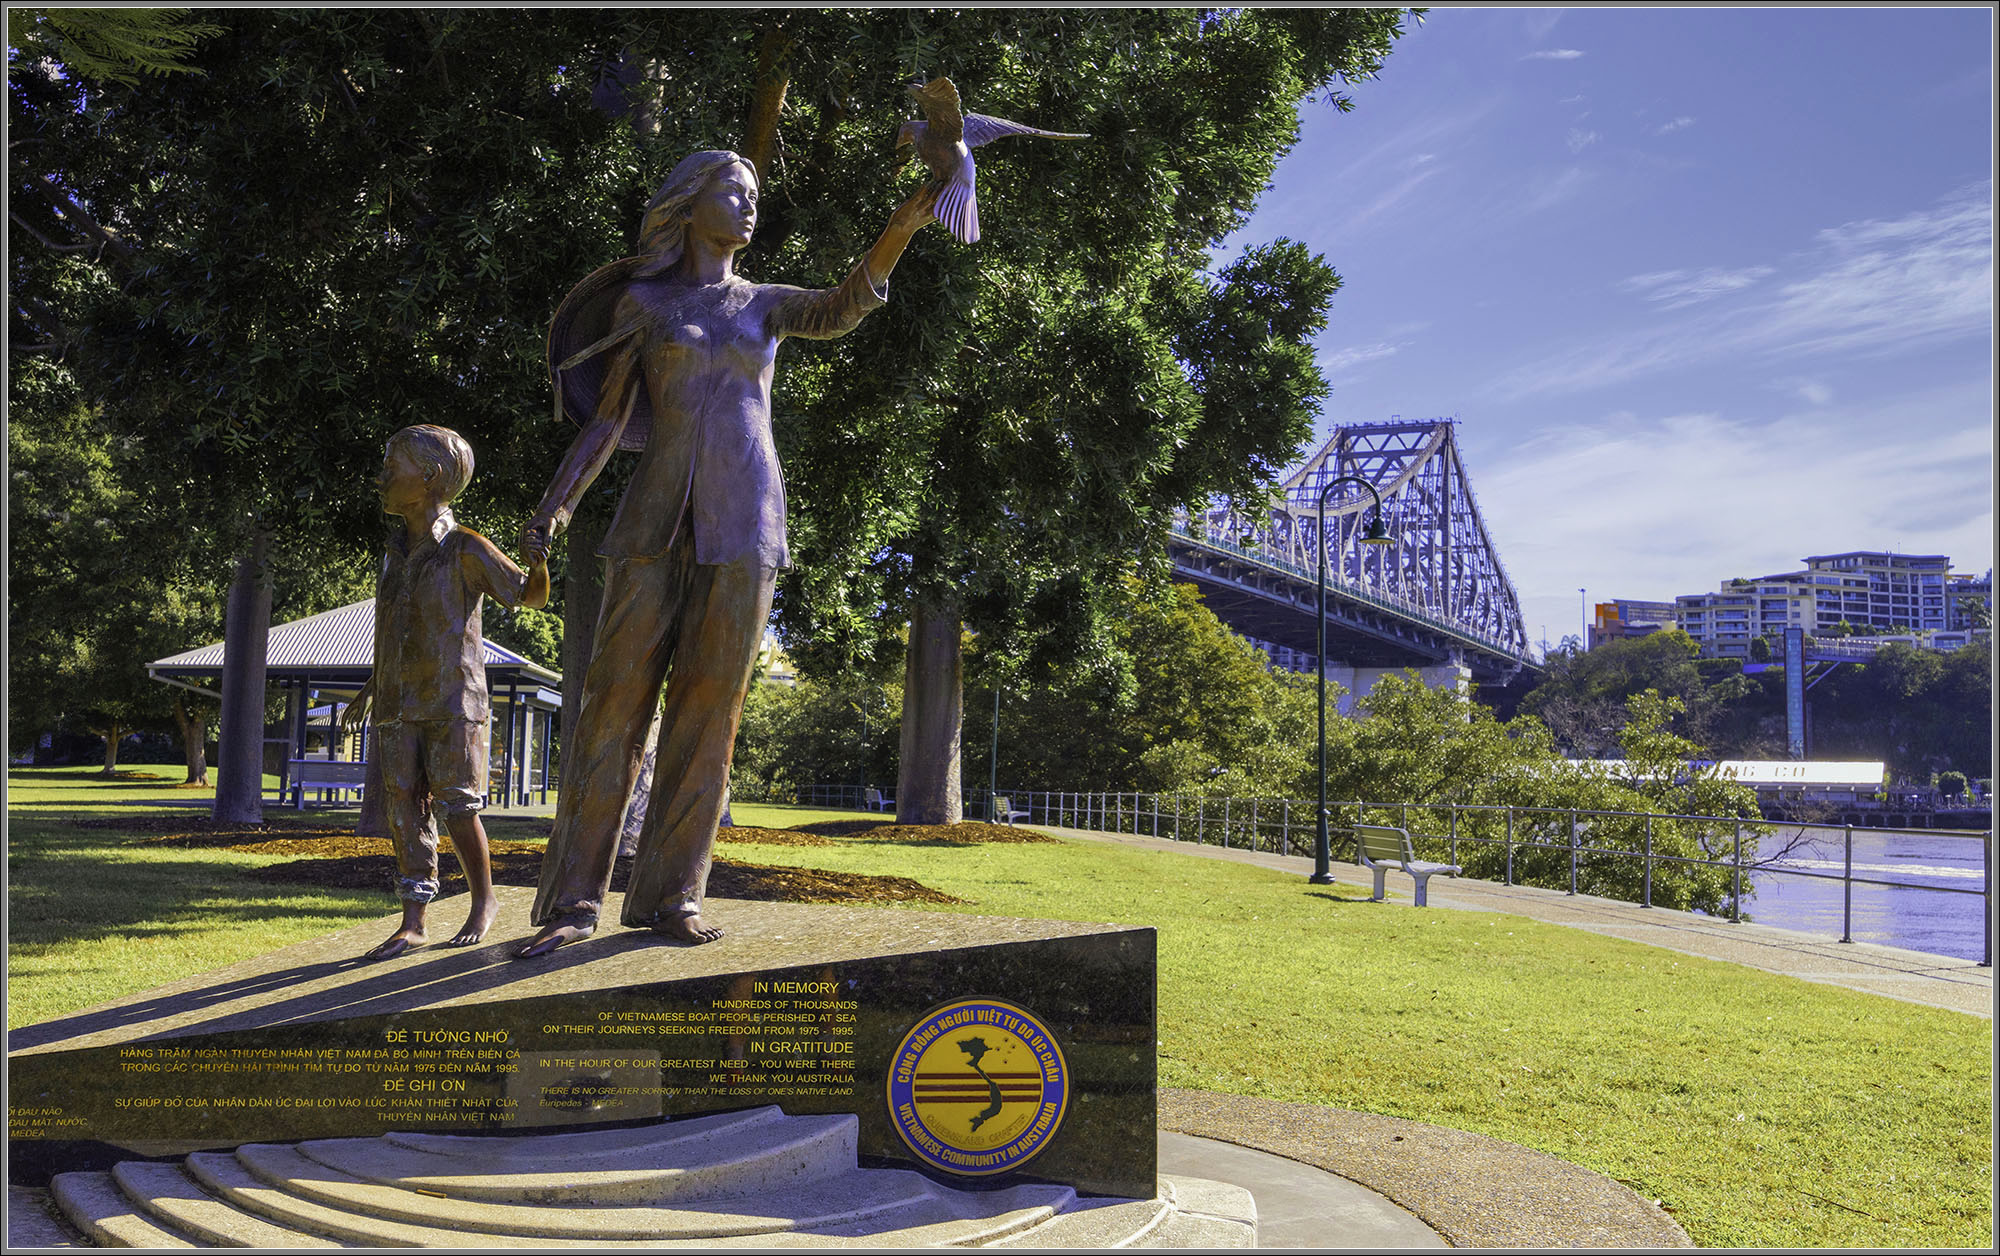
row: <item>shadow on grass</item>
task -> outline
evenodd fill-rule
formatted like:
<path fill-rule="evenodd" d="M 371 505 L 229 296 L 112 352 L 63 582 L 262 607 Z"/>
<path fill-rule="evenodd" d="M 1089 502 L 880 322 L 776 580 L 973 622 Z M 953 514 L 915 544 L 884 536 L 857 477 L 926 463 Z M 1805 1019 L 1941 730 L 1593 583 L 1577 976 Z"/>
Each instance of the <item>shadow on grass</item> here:
<path fill-rule="evenodd" d="M 1365 896 L 1353 897 L 1342 896 L 1322 889 L 1312 889 L 1304 892 L 1305 897 L 1319 900 L 1339 906 L 1373 905 L 1374 900 Z"/>

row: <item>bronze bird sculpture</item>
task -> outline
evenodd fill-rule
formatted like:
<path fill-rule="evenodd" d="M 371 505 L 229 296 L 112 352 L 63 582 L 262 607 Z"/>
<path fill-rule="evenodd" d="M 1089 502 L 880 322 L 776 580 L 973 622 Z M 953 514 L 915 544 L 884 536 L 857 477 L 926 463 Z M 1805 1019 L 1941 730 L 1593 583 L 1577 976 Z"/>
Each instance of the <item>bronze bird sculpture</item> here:
<path fill-rule="evenodd" d="M 925 113 L 925 120 L 906 121 L 898 131 L 897 148 L 909 145 L 929 169 L 932 182 L 940 187 L 933 215 L 959 242 L 970 243 L 980 239 L 976 191 L 976 172 L 971 150 L 999 138 L 1021 135 L 1063 139 L 1089 139 L 1087 134 L 1052 132 L 985 115 L 962 112 L 959 93 L 949 78 L 941 77 L 907 89 Z"/>

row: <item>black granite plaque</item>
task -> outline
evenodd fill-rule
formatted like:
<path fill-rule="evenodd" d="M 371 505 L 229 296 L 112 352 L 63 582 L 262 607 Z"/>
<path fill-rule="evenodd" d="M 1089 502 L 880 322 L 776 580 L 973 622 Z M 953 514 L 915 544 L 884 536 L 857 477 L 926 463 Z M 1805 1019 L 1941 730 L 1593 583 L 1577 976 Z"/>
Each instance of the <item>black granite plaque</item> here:
<path fill-rule="evenodd" d="M 642 932 L 612 930 L 537 962 L 507 958 L 517 940 L 471 952 L 437 948 L 379 965 L 351 959 L 381 928 L 375 923 L 148 994 L 9 1034 L 10 1164 L 15 1183 L 38 1184 L 57 1172 L 237 1145 L 413 1130 L 506 1137 L 777 1104 L 790 1114 L 855 1113 L 864 1164 L 916 1168 L 962 1189 L 1051 1180 L 1091 1193 L 1150 1198 L 1155 1181 L 1155 937 L 1150 929 L 788 904 L 716 903 L 730 936 L 700 949 L 669 946 Z M 1050 1039 L 1051 1131 L 1015 1168 L 947 1170 L 994 1157 L 925 1154 L 899 1135 L 888 1095 L 893 1056 L 930 1012 L 964 1001 L 1018 1009 Z M 982 1031 L 966 1012 L 961 1037 L 1002 1046 L 1003 1024 Z M 962 1097 L 942 1101 L 986 1105 L 983 1071 Z M 991 1108 L 1033 1101 L 993 1083 Z"/>

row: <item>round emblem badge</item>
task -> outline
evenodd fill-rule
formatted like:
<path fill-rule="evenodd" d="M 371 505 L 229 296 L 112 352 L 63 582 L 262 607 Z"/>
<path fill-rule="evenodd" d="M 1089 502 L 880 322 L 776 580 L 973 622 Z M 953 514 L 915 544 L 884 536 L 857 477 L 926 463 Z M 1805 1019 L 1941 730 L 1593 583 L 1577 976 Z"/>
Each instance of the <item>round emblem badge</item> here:
<path fill-rule="evenodd" d="M 887 1083 L 888 1110 L 900 1136 L 922 1162 L 951 1173 L 975 1177 L 1014 1169 L 1046 1147 L 1057 1131 L 1065 1111 L 1069 1082 L 1063 1055 L 1053 1036 L 1032 1014 L 1017 1006 L 995 1000 L 969 998 L 933 1009 L 909 1031 L 895 1052 Z"/>

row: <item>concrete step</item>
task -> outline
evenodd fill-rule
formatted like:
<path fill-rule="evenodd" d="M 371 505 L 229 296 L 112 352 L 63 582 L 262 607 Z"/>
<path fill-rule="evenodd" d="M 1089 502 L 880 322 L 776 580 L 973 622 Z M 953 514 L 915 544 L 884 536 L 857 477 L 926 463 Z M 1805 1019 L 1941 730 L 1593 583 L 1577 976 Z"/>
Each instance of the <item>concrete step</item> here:
<path fill-rule="evenodd" d="M 209 1194 L 189 1175 L 183 1166 L 134 1160 L 116 1165 L 110 1172 L 123 1195 L 156 1220 L 176 1232 L 187 1235 L 199 1246 L 244 1247 L 339 1247 L 337 1242 L 270 1223 Z"/>
<path fill-rule="evenodd" d="M 199 1245 L 190 1238 L 149 1218 L 138 1205 L 124 1195 L 110 1172 L 80 1171 L 55 1175 L 49 1184 L 52 1196 L 70 1221 L 99 1247 L 190 1248 Z"/>
<path fill-rule="evenodd" d="M 1103 1248 L 1143 1244 L 1143 1239 L 1161 1226 L 1172 1209 L 1166 1200 L 1078 1199 L 1073 1206 L 1028 1229 L 995 1239 L 990 1245 L 997 1247 L 1060 1248 Z"/>
<path fill-rule="evenodd" d="M 1161 1175 L 1159 1195 L 1173 1205 L 1158 1227 L 1134 1246 L 1176 1248 L 1257 1247 L 1258 1225 L 1256 1203 L 1250 1191 L 1244 1187 L 1214 1180 L 1176 1175 Z"/>
<path fill-rule="evenodd" d="M 454 1135 L 392 1130 L 381 1135 L 382 1142 L 432 1154 L 489 1160 L 511 1156 L 529 1160 L 617 1155 L 626 1148 L 643 1145 L 665 1137 L 733 1139 L 758 1126 L 781 1124 L 790 1120 L 776 1104 L 734 1112 L 664 1120 L 641 1126 L 612 1129 L 506 1136 Z"/>
<path fill-rule="evenodd" d="M 850 1114 L 692 1126 L 695 1122 L 669 1122 L 641 1130 L 605 1131 L 618 1136 L 612 1146 L 553 1148 L 534 1138 L 471 1139 L 486 1148 L 456 1146 L 442 1152 L 377 1138 L 318 1140 L 299 1144 L 296 1149 L 308 1158 L 359 1180 L 458 1199 L 520 1204 L 666 1204 L 720 1194 L 743 1195 L 804 1189 L 854 1169 L 859 1121 Z"/>
<path fill-rule="evenodd" d="M 236 1160 L 258 1179 L 292 1199 L 337 1208 L 356 1216 L 467 1233 L 606 1241 L 691 1239 L 833 1227 L 870 1221 L 929 1198 L 935 1192 L 927 1180 L 914 1172 L 849 1170 L 845 1175 L 769 1195 L 745 1194 L 704 1199 L 698 1208 L 604 1205 L 580 1198 L 574 1205 L 553 1207 L 450 1198 L 361 1180 L 308 1158 L 290 1146 L 248 1143 L 236 1150 Z"/>
<path fill-rule="evenodd" d="M 51 1194 L 77 1226 L 102 1246 L 563 1248 L 1000 1246 L 1020 1248 L 1254 1246 L 1255 1204 L 1243 1188 L 1169 1175 L 1153 1200 L 1079 1199 L 1069 1187 L 1033 1184 L 992 1191 L 956 1190 L 908 1170 L 858 1168 L 853 1155 L 854 1117 L 784 1118 L 772 1111 L 590 1134 L 497 1138 L 409 1135 L 240 1146 L 233 1152 L 196 1152 L 180 1166 L 127 1161 L 108 1173 L 70 1173 L 56 1178 Z M 622 1153 L 642 1162 L 621 1174 L 607 1165 L 604 1139 L 613 1135 Z M 835 1171 L 827 1147 L 844 1148 L 845 1164 Z M 564 1161 L 568 1155 L 595 1166 L 581 1175 Z"/>
<path fill-rule="evenodd" d="M 345 1245 L 369 1247 L 421 1247 L 568 1248 L 603 1247 L 607 1244 L 523 1236 L 479 1235 L 475 1244 L 466 1233 L 429 1225 L 407 1225 L 354 1214 L 343 1209 L 293 1197 L 252 1174 L 230 1153 L 190 1154 L 187 1163 L 190 1174 L 207 1189 L 227 1201 L 278 1225 L 309 1235 L 334 1239 Z"/>

